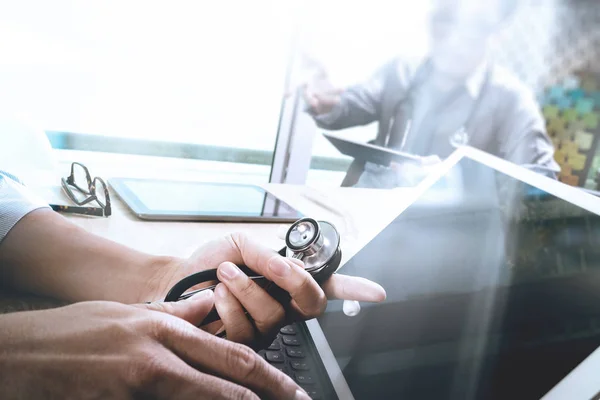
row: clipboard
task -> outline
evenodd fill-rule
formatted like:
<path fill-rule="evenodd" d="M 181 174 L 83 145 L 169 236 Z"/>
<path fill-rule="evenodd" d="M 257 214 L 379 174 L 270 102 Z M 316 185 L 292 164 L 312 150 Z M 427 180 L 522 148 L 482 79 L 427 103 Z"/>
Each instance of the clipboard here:
<path fill-rule="evenodd" d="M 402 152 L 368 143 L 360 142 L 341 137 L 324 131 L 323 136 L 339 150 L 343 154 L 358 160 L 369 162 L 384 166 L 388 166 L 393 162 L 401 163 L 402 162 L 411 162 L 421 164 L 423 163 L 423 157 L 408 153 Z"/>

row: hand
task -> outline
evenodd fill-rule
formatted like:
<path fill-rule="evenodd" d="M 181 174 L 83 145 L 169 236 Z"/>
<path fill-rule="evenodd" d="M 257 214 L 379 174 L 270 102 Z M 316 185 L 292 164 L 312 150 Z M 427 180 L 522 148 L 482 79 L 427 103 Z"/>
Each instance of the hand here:
<path fill-rule="evenodd" d="M 374 302 L 379 302 L 385 300 L 385 292 L 381 286 L 366 279 L 335 274 L 320 287 L 309 273 L 305 271 L 301 261 L 282 257 L 274 251 L 251 240 L 243 234 L 232 234 L 224 238 L 210 243 L 200 248 L 186 261 L 178 265 L 173 265 L 163 270 L 163 278 L 152 281 L 161 283 L 154 288 L 154 299 L 162 299 L 170 288 L 182 278 L 199 271 L 218 267 L 218 276 L 221 283 L 215 288 L 215 306 L 222 320 L 210 325 L 209 331 L 214 332 L 224 327 L 230 340 L 249 344 L 262 337 L 268 339 L 287 321 L 317 317 L 325 310 L 327 298 L 333 298 Z M 272 281 L 291 295 L 291 301 L 288 316 L 281 304 L 239 270 L 235 264 L 247 266 Z M 245 308 L 254 320 L 254 327 L 244 312 Z"/>
<path fill-rule="evenodd" d="M 325 68 L 321 62 L 317 61 L 314 57 L 310 56 L 305 52 L 301 52 L 301 62 L 298 68 L 300 76 L 291 78 L 293 82 L 291 86 L 296 89 L 287 92 L 286 97 L 292 94 L 294 90 L 300 88 L 305 101 L 313 114 L 318 115 L 331 112 L 336 105 L 340 103 L 340 95 L 344 89 L 337 88 L 331 83 Z"/>
<path fill-rule="evenodd" d="M 255 399 L 266 397 L 276 399 L 309 398 L 289 377 L 272 367 L 258 355 L 245 346 L 221 339 L 196 328 L 213 306 L 213 295 L 210 290 L 184 301 L 133 306 L 110 302 L 85 302 L 51 310 L 9 314 L 0 317 L 0 386 L 3 398 L 116 398 L 197 399 L 201 398 L 222 399 L 236 398 Z"/>
<path fill-rule="evenodd" d="M 303 91 L 304 99 L 310 108 L 311 112 L 316 115 L 326 114 L 332 111 L 341 101 L 340 95 L 344 90 L 339 88 L 335 88 L 329 81 L 326 74 L 322 73 L 322 74 L 317 75 L 305 86 Z"/>
<path fill-rule="evenodd" d="M 327 73 L 322 65 L 314 62 L 315 68 L 311 77 L 305 85 L 303 91 L 304 99 L 310 108 L 313 114 L 319 115 L 328 113 L 332 111 L 334 107 L 340 103 L 340 95 L 344 90 L 333 86 L 328 77 Z"/>

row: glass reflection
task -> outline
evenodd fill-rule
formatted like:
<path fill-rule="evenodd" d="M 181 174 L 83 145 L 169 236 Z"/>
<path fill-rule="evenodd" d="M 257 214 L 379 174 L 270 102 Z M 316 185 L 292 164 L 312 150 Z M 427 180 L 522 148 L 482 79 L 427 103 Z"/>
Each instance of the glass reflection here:
<path fill-rule="evenodd" d="M 597 289 L 600 279 L 600 217 L 552 195 L 465 158 L 443 179 L 431 188 L 344 266 L 344 272 L 369 278 L 382 283 L 389 296 L 382 305 L 364 305 L 360 314 L 351 318 L 344 315 L 341 304 L 334 303 L 319 321 L 355 398 L 408 398 L 473 399 L 540 398 L 600 344 L 600 296 Z"/>

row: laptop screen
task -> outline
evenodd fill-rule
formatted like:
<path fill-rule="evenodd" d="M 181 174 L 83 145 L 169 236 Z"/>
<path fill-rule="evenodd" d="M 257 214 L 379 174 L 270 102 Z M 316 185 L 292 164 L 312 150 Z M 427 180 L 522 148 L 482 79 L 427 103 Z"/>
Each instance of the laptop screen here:
<path fill-rule="evenodd" d="M 343 266 L 343 273 L 365 277 L 380 283 L 388 293 L 386 301 L 377 305 L 362 304 L 362 311 L 354 318 L 342 313 L 342 301 L 333 301 L 318 321 L 355 399 L 405 398 L 410 399 L 478 399 L 539 398 L 545 394 L 600 345 L 600 216 L 470 159 L 464 157 L 452 169 Z"/>

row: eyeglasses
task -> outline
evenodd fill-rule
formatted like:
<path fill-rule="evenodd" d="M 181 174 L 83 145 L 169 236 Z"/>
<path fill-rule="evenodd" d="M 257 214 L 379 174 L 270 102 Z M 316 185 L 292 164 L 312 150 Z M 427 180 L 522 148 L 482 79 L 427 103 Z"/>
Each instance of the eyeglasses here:
<path fill-rule="evenodd" d="M 55 211 L 96 216 L 102 216 L 107 217 L 111 215 L 111 205 L 109 193 L 106 183 L 99 177 L 92 178 L 87 167 L 80 163 L 74 161 L 71 165 L 71 172 L 69 176 L 61 179 L 62 188 L 68 196 L 77 206 L 50 205 Z M 101 207 L 96 207 L 84 206 L 94 201 Z"/>

